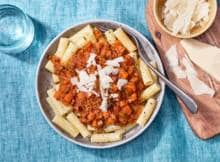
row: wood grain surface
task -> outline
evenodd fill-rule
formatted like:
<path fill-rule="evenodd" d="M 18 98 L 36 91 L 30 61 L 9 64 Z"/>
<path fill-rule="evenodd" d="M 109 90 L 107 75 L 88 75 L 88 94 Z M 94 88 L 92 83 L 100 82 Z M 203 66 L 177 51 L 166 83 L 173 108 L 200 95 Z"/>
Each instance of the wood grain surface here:
<path fill-rule="evenodd" d="M 158 50 L 167 74 L 170 80 L 171 80 L 188 94 L 195 99 L 198 105 L 198 112 L 192 115 L 182 102 L 178 99 L 179 102 L 189 124 L 194 132 L 199 138 L 203 139 L 207 139 L 212 137 L 220 133 L 220 83 L 216 81 L 204 72 L 197 66 L 194 63 L 194 66 L 199 75 L 199 78 L 205 82 L 216 91 L 216 95 L 212 98 L 206 95 L 194 95 L 192 90 L 190 84 L 187 79 L 177 79 L 172 72 L 168 71 L 168 64 L 165 55 L 166 51 L 173 45 L 176 44 L 180 60 L 185 55 L 185 51 L 180 44 L 180 39 L 174 37 L 169 35 L 163 31 L 156 22 L 153 13 L 153 0 L 149 0 L 146 9 L 145 13 L 148 26 Z M 219 7 L 216 19 L 214 23 L 210 29 L 202 35 L 195 39 L 220 47 L 220 9 Z"/>

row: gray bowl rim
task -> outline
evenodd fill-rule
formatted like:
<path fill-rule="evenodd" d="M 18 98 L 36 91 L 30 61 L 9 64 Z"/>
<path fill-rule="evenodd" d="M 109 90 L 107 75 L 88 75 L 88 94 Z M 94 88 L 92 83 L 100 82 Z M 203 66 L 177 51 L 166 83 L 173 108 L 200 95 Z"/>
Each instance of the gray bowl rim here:
<path fill-rule="evenodd" d="M 157 106 L 154 111 L 146 125 L 134 135 L 122 141 L 119 141 L 115 143 L 109 143 L 109 145 L 102 146 L 88 145 L 80 142 L 74 139 L 69 137 L 55 126 L 50 119 L 49 119 L 44 111 L 43 106 L 40 101 L 38 89 L 38 84 L 40 69 L 42 63 L 45 55 L 46 55 L 48 50 L 54 43 L 58 39 L 65 33 L 69 30 L 70 30 L 79 26 L 95 23 L 111 23 L 115 25 L 117 25 L 123 28 L 127 29 L 131 31 L 145 41 L 146 41 L 153 52 L 154 53 L 158 55 L 154 55 L 155 58 L 156 56 L 157 63 L 159 63 L 160 72 L 164 75 L 164 70 L 163 65 L 160 58 L 156 50 L 152 44 L 148 39 L 135 29 L 123 23 L 111 20 L 103 19 L 95 19 L 93 20 L 89 20 L 74 24 L 68 27 L 58 34 L 48 45 L 41 56 L 39 62 L 37 66 L 35 84 L 35 93 L 37 98 L 37 102 L 41 112 L 49 125 L 55 132 L 70 142 L 83 147 L 94 149 L 105 149 L 120 146 L 133 140 L 143 133 L 150 125 L 153 121 L 157 115 L 161 107 L 162 102 L 163 102 L 165 90 L 165 86 L 164 82 L 160 81 L 161 91 L 160 93 L 161 99 L 158 101 Z"/>

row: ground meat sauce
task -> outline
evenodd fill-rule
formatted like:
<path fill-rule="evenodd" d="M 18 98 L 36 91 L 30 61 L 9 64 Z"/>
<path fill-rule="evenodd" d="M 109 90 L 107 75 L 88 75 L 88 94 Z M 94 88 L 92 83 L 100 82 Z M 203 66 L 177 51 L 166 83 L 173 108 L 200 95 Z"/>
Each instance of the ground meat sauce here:
<path fill-rule="evenodd" d="M 94 33 L 98 42 L 94 44 L 90 42 L 76 52 L 65 66 L 60 63 L 60 59 L 55 56 L 50 57 L 55 66 L 55 72 L 59 77 L 60 81 L 60 85 L 58 90 L 55 94 L 55 98 L 65 104 L 73 106 L 73 111 L 80 119 L 82 123 L 86 124 L 101 130 L 105 127 L 109 125 L 117 125 L 124 126 L 130 123 L 134 123 L 138 117 L 141 111 L 141 104 L 139 100 L 140 93 L 145 89 L 143 82 L 135 65 L 135 61 L 128 54 L 128 52 L 122 45 L 118 40 L 112 45 L 109 44 L 103 35 L 98 29 L 94 29 Z M 102 112 L 100 108 L 102 98 L 93 94 L 89 95 L 84 92 L 77 91 L 77 87 L 71 83 L 71 78 L 78 75 L 75 70 L 76 69 L 80 70 L 85 68 L 88 74 L 92 73 L 97 70 L 95 66 L 86 67 L 87 61 L 91 53 L 96 53 L 96 62 L 104 68 L 106 60 L 113 59 L 121 56 L 125 59 L 120 65 L 118 74 L 111 77 L 114 82 L 111 84 L 111 88 L 109 89 L 109 93 L 117 93 L 119 97 L 115 98 L 108 98 L 108 108 L 107 112 Z M 119 91 L 117 87 L 117 82 L 118 78 L 128 79 L 128 83 Z M 94 90 L 100 94 L 99 87 L 99 78 L 96 82 L 96 86 Z"/>

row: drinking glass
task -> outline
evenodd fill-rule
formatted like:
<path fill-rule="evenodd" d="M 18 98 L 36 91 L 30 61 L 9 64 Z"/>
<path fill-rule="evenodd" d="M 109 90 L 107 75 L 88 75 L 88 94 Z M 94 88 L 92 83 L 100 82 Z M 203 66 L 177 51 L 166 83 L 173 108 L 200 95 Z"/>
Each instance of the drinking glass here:
<path fill-rule="evenodd" d="M 2 4 L 4 5 L 0 5 L 0 51 L 4 53 L 14 54 L 15 53 L 19 53 L 23 51 L 28 48 L 31 44 L 34 38 L 34 26 L 32 21 L 22 10 L 15 6 L 6 4 Z"/>

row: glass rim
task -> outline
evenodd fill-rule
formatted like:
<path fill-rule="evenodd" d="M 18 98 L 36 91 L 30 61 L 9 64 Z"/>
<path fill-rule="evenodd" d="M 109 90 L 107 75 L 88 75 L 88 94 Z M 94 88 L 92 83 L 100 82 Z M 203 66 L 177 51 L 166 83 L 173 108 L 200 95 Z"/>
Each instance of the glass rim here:
<path fill-rule="evenodd" d="M 36 31 L 35 30 L 34 25 L 30 17 L 20 8 L 14 5 L 10 4 L 0 4 L 0 12 L 2 8 L 3 9 L 13 9 L 18 11 L 18 13 L 19 11 L 21 15 L 25 17 L 24 18 L 27 23 L 32 25 L 33 27 L 29 30 L 33 30 L 33 33 Z M 12 51 L 16 51 L 21 48 L 23 44 L 18 44 L 18 46 L 14 47 L 13 45 L 3 46 L 0 45 L 0 51 L 4 53 L 11 53 Z M 33 42 L 34 36 L 35 34 L 33 34 L 33 38 L 32 39 L 31 43 L 30 44 Z"/>
<path fill-rule="evenodd" d="M 25 15 L 26 15 L 23 10 L 15 5 L 9 4 L 0 4 L 0 9 L 8 8 L 12 8 L 16 9 L 20 11 Z"/>

